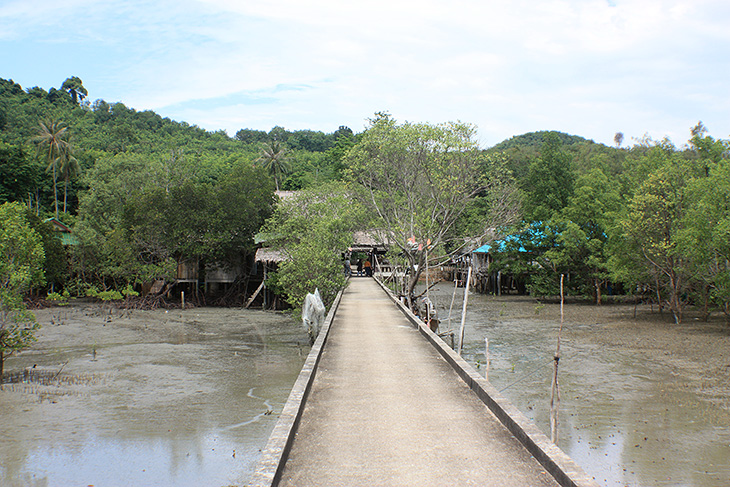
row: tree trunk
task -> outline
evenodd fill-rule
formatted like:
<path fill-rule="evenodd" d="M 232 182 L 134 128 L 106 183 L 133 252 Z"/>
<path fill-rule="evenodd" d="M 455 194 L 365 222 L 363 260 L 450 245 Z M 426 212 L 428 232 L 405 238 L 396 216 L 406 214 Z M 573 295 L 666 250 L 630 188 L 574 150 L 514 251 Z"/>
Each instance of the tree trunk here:
<path fill-rule="evenodd" d="M 64 181 L 64 195 L 63 212 L 66 213 L 67 209 L 67 191 L 68 181 Z"/>
<path fill-rule="evenodd" d="M 596 293 L 596 305 L 601 305 L 602 303 L 601 285 L 601 281 L 599 279 L 595 279 L 594 282 L 595 289 Z"/>
<path fill-rule="evenodd" d="M 53 171 L 54 195 L 55 213 L 56 220 L 58 218 L 59 213 L 58 208 L 58 202 L 57 187 L 57 183 L 56 166 L 54 162 Z"/>
<path fill-rule="evenodd" d="M 4 351 L 0 350 L 0 385 L 4 384 L 3 383 L 4 363 L 5 356 Z"/>
<path fill-rule="evenodd" d="M 675 324 L 680 324 L 682 316 L 682 308 L 680 294 L 680 285 L 676 276 L 670 274 L 671 295 L 669 304 L 675 320 Z"/>

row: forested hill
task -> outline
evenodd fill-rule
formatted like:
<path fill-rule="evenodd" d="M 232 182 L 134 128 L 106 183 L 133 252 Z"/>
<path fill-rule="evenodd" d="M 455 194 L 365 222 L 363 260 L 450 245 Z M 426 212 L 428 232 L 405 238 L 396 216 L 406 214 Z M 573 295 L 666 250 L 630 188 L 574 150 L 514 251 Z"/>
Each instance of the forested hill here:
<path fill-rule="evenodd" d="M 275 127 L 268 132 L 243 128 L 231 137 L 223 131 L 210 132 L 194 125 L 165 118 L 150 110 L 138 111 L 125 105 L 121 102 L 109 103 L 101 99 L 89 103 L 87 92 L 77 77 L 71 77 L 64 83 L 65 89 L 33 87 L 26 89 L 11 80 L 0 79 L 0 141 L 20 146 L 37 134 L 39 121 L 50 119 L 61 120 L 67 125 L 77 147 L 82 150 L 92 150 L 114 153 L 127 152 L 148 153 L 180 148 L 220 152 L 240 151 L 243 146 L 268 142 L 274 138 L 292 150 L 303 150 L 313 152 L 323 152 L 334 146 L 337 138 L 343 131 L 353 134 L 346 126 L 328 134 L 311 130 L 289 131 L 281 127 Z M 76 85 L 68 84 L 68 80 L 78 80 Z"/>
<path fill-rule="evenodd" d="M 538 131 L 515 136 L 501 142 L 486 150 L 487 153 L 500 153 L 506 156 L 508 161 L 508 166 L 518 181 L 525 183 L 530 164 L 540 158 L 540 154 L 545 138 L 549 134 L 554 134 L 563 151 L 570 155 L 573 168 L 579 174 L 584 174 L 588 172 L 600 161 L 600 165 L 603 171 L 609 175 L 615 176 L 622 172 L 622 162 L 626 156 L 626 151 L 615 147 L 610 147 L 579 136 L 559 132 L 543 131 Z"/>
<path fill-rule="evenodd" d="M 52 176 L 37 157 L 35 139 L 42 131 L 40 124 L 56 123 L 58 129 L 64 128 L 64 140 L 70 144 L 77 165 L 68 167 L 73 170 L 63 176 L 67 213 L 76 214 L 78 206 L 77 193 L 89 187 L 92 167 L 113 157 L 138 158 L 147 166 L 163 164 L 167 161 L 184 159 L 185 165 L 195 166 L 196 178 L 210 182 L 217 180 L 241 162 L 251 163 L 261 157 L 263 147 L 274 143 L 287 153 L 286 177 L 276 182 L 284 189 L 297 189 L 338 177 L 340 169 L 336 163 L 355 139 L 349 127 L 341 126 L 331 133 L 309 130 L 290 131 L 278 126 L 266 131 L 242 128 L 233 137 L 222 131 L 207 131 L 197 126 L 163 117 L 151 110 L 138 111 L 120 102 L 111 103 L 99 98 L 94 102 L 78 77 L 70 77 L 58 88 L 23 87 L 12 80 L 0 79 L 0 194 L 0 202 L 31 199 L 43 209 L 50 211 L 55 185 Z"/>
<path fill-rule="evenodd" d="M 74 103 L 72 93 L 53 88 L 47 91 L 43 88 L 33 87 L 26 90 L 11 80 L 0 79 L 0 140 L 9 144 L 22 145 L 38 134 L 39 120 L 59 120 L 68 126 L 76 148 L 87 151 L 91 150 L 118 153 L 128 151 L 146 153 L 167 149 L 171 147 L 190 146 L 208 149 L 233 149 L 233 142 L 224 132 L 211 133 L 198 127 L 164 118 L 151 111 L 136 111 L 120 102 L 111 104 L 100 99 L 90 104 L 83 99 L 87 96 L 79 93 Z"/>
<path fill-rule="evenodd" d="M 509 139 L 503 141 L 490 148 L 491 151 L 504 151 L 515 148 L 521 148 L 530 147 L 539 150 L 543 143 L 545 134 L 550 133 L 547 131 L 539 131 L 537 132 L 531 132 L 520 135 L 514 136 Z M 559 132 L 555 132 L 563 146 L 568 146 L 579 143 L 595 143 L 582 137 Z"/>

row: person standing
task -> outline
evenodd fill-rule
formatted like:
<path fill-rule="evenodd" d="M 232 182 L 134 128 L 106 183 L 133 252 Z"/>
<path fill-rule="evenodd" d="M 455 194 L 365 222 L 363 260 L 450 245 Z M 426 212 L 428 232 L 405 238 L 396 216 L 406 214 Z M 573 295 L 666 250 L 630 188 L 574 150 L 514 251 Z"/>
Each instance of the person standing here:
<path fill-rule="evenodd" d="M 352 273 L 351 268 L 351 263 L 349 257 L 346 257 L 344 261 L 344 270 L 346 277 L 350 277 Z"/>
<path fill-rule="evenodd" d="M 358 276 L 362 276 L 363 274 L 363 262 L 362 258 L 359 258 L 357 261 L 356 266 L 357 264 L 357 274 Z"/>

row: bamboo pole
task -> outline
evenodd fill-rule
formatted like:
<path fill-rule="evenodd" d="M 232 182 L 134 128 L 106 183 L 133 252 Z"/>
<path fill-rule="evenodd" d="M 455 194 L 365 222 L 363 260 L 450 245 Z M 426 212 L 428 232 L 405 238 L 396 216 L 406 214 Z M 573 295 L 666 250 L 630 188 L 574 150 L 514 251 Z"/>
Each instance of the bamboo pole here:
<path fill-rule="evenodd" d="M 558 369 L 560 357 L 561 334 L 564 322 L 564 275 L 561 273 L 560 288 L 560 294 L 561 298 L 560 307 L 560 314 L 561 316 L 558 334 L 556 352 L 554 356 L 554 371 L 552 383 L 550 408 L 551 441 L 556 445 L 558 440 L 558 413 L 560 401 L 560 395 L 558 379 Z"/>
<path fill-rule="evenodd" d="M 458 354 L 461 355 L 463 347 L 464 334 L 466 313 L 467 307 L 469 287 L 471 279 L 472 272 L 472 268 L 471 263 L 468 270 L 464 294 L 460 331 L 459 341 L 458 348 Z"/>

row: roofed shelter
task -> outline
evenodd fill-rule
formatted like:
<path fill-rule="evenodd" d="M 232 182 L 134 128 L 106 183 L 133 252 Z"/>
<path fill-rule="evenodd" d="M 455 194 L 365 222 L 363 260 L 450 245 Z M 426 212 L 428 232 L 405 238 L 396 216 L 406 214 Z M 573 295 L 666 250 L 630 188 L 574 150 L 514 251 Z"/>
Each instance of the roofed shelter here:
<path fill-rule="evenodd" d="M 79 240 L 76 236 L 72 234 L 71 228 L 66 225 L 56 218 L 52 217 L 45 220 L 44 219 L 44 223 L 49 223 L 51 226 L 53 232 L 59 237 L 61 241 L 64 246 L 77 245 L 79 244 Z"/>

